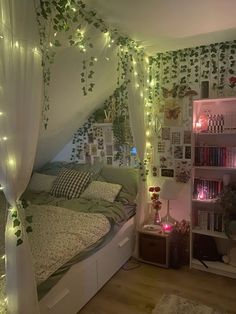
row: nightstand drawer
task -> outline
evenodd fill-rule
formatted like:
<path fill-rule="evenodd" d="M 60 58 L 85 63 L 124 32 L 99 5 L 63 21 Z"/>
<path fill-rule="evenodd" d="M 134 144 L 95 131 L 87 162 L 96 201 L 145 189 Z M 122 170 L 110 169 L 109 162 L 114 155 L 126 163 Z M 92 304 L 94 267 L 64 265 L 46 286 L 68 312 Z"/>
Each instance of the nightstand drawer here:
<path fill-rule="evenodd" d="M 169 263 L 169 238 L 165 236 L 140 233 L 139 236 L 139 255 L 141 259 L 141 260 L 156 264 L 161 266 L 168 267 Z"/>

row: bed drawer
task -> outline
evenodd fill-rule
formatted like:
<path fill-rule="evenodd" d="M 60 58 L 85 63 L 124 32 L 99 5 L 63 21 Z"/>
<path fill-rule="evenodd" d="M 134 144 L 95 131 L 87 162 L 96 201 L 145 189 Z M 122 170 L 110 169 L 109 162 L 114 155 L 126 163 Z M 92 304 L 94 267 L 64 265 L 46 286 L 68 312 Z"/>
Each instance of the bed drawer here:
<path fill-rule="evenodd" d="M 91 298 L 97 291 L 97 276 L 96 261 L 92 261 L 89 265 L 81 264 L 74 265 L 66 274 L 63 279 L 63 280 L 58 283 L 53 290 L 48 293 L 40 302 L 40 314 L 74 314 L 78 312 Z"/>
<path fill-rule="evenodd" d="M 134 248 L 134 235 L 133 226 L 129 226 L 122 234 L 115 238 L 113 240 L 103 253 L 104 254 L 100 255 L 97 261 L 98 277 L 98 289 L 100 289 L 124 264 L 131 256 Z"/>

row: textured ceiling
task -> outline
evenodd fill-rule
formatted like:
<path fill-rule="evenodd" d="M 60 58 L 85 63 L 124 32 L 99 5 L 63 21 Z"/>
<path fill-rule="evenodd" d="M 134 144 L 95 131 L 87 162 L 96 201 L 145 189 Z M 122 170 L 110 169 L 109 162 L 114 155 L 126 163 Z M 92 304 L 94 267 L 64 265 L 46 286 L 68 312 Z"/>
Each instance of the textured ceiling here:
<path fill-rule="evenodd" d="M 162 51 L 174 50 L 228 40 L 236 39 L 236 20 L 235 16 L 236 8 L 236 0 L 141 0 L 87 0 L 86 4 L 97 12 L 108 24 L 118 28 L 122 32 L 144 45 L 148 54 L 154 54 L 155 52 Z"/>

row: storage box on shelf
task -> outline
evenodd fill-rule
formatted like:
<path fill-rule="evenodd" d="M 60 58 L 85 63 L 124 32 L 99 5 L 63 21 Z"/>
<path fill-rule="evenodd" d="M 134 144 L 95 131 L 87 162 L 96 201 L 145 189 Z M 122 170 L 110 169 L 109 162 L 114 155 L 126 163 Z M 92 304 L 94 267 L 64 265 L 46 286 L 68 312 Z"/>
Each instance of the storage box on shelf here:
<path fill-rule="evenodd" d="M 232 243 L 225 234 L 224 225 L 224 214 L 217 203 L 216 200 L 225 185 L 232 181 L 236 181 L 236 98 L 223 98 L 221 99 L 209 99 L 195 100 L 193 103 L 193 135 L 192 139 L 193 153 L 192 159 L 193 165 L 192 190 L 191 233 L 191 267 L 236 278 L 236 267 L 226 264 L 221 261 L 205 261 L 206 267 L 199 261 L 193 258 L 193 248 L 194 240 L 199 234 L 213 237 L 217 245 L 218 250 L 220 254 L 227 254 L 228 248 Z"/>

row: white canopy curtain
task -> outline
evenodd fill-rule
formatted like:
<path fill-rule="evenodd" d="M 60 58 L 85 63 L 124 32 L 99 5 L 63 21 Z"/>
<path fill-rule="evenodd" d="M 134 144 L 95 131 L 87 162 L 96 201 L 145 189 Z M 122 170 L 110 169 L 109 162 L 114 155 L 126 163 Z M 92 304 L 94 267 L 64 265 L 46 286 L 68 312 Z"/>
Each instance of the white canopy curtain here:
<path fill-rule="evenodd" d="M 0 0 L 0 7 L 0 100 L 0 170 L 0 183 L 3 188 L 4 193 L 11 207 L 8 211 L 5 235 L 6 267 L 7 278 L 6 283 L 8 314 L 39 314 L 35 281 L 27 234 L 21 221 L 21 238 L 23 243 L 17 246 L 17 237 L 15 233 L 19 228 L 13 227 L 12 210 L 16 211 L 20 196 L 24 191 L 29 181 L 33 166 L 41 118 L 41 89 L 42 83 L 41 58 L 38 48 L 38 33 L 35 10 L 33 1 L 23 0 Z"/>
<path fill-rule="evenodd" d="M 146 138 L 145 115 L 145 102 L 144 91 L 137 87 L 134 77 L 131 77 L 129 87 L 129 112 L 132 134 L 134 139 L 134 143 L 136 147 L 139 160 L 143 163 L 146 156 Z M 144 223 L 146 211 L 145 211 L 147 204 L 147 181 L 143 179 L 147 176 L 144 173 L 144 176 L 139 175 L 138 193 L 137 200 L 136 223 L 136 227 L 137 229 Z M 136 246 L 134 254 L 135 256 L 137 253 L 137 244 Z M 140 68 L 139 70 L 144 72 L 144 68 Z M 138 65 L 142 67 L 144 65 Z M 145 167 L 144 163 L 142 167 Z M 142 172 L 145 171 L 143 168 Z"/>

